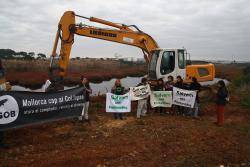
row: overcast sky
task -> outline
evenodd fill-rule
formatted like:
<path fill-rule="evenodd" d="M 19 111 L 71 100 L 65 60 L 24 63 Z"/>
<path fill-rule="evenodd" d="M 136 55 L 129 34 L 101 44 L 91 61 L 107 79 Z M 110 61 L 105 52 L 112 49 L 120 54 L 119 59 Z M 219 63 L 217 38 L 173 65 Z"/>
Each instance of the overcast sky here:
<path fill-rule="evenodd" d="M 149 34 L 156 40 L 161 48 L 180 48 L 184 46 L 191 54 L 192 59 L 213 60 L 245 60 L 250 61 L 250 0 L 140 0 L 109 0 L 107 1 L 99 0 L 6 0 L 0 0 L 0 48 L 9 48 L 18 51 L 28 51 L 41 52 L 50 55 L 51 53 L 58 22 L 64 11 L 71 10 L 80 15 L 87 16 L 92 16 L 120 23 L 137 25 L 140 29 Z M 125 57 L 143 57 L 140 49 L 134 47 L 78 36 L 75 40 L 72 51 L 71 57 L 113 57 L 116 53 Z M 85 20 L 78 20 L 85 23 Z"/>

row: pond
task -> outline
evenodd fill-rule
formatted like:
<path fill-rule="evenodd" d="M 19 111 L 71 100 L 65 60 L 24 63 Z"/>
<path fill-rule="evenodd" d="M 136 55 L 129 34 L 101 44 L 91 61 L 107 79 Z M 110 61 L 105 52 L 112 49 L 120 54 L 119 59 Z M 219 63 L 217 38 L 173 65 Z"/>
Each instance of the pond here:
<path fill-rule="evenodd" d="M 93 90 L 92 95 L 95 96 L 99 94 L 104 94 L 111 91 L 111 87 L 112 88 L 114 84 L 116 79 L 112 79 L 108 81 L 104 81 L 100 83 L 90 83 L 90 86 L 92 89 Z M 137 85 L 141 80 L 141 77 L 125 77 L 127 78 L 122 78 L 121 81 L 122 85 L 126 88 L 132 87 Z M 40 92 L 44 92 L 44 91 L 43 87 L 39 89 L 31 90 L 33 89 L 23 87 L 18 85 L 14 85 L 13 87 L 12 85 L 12 91 L 29 91 Z M 69 87 L 65 86 L 64 88 L 65 90 L 70 89 L 76 87 L 76 86 Z"/>
<path fill-rule="evenodd" d="M 92 96 L 101 95 L 99 94 L 104 94 L 111 91 L 111 89 L 114 84 L 116 79 L 112 79 L 108 81 L 104 81 L 100 83 L 90 83 L 90 85 L 93 91 Z M 128 77 L 121 79 L 121 82 L 124 87 L 127 88 L 135 86 L 140 82 L 142 77 Z M 39 92 L 43 92 L 44 90 L 43 88 L 37 89 L 34 90 L 17 85 L 13 85 L 15 86 L 12 86 L 12 91 L 30 91 Z M 221 80 L 220 78 L 216 78 L 212 81 L 202 82 L 201 85 L 206 86 L 212 85 L 216 83 L 220 80 Z M 65 90 L 70 89 L 76 87 L 76 86 L 69 87 L 65 86 L 64 88 Z M 227 86 L 229 83 L 229 81 L 225 80 L 224 81 L 226 84 Z"/>

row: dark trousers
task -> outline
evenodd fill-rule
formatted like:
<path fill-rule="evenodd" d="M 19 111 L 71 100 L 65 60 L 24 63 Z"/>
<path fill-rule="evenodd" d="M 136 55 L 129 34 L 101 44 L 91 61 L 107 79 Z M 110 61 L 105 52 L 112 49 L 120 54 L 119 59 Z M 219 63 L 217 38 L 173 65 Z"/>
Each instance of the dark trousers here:
<path fill-rule="evenodd" d="M 3 144 L 4 134 L 4 132 L 2 131 L 0 131 L 0 144 Z"/>
<path fill-rule="evenodd" d="M 163 113 L 164 112 L 164 108 L 162 107 L 155 107 L 155 112 L 158 113 L 158 112 Z"/>
<path fill-rule="evenodd" d="M 123 119 L 123 113 L 114 113 L 114 118 L 116 119 L 120 118 L 118 119 Z"/>
<path fill-rule="evenodd" d="M 187 113 L 187 108 L 182 106 L 174 105 L 173 108 L 175 115 L 186 115 Z"/>

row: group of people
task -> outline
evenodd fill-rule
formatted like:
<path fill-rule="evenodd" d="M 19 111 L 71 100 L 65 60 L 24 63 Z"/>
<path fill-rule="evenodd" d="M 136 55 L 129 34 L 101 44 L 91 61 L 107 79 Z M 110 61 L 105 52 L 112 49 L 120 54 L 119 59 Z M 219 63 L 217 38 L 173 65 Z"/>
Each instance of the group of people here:
<path fill-rule="evenodd" d="M 196 100 L 194 106 L 194 110 L 191 108 L 187 108 L 180 106 L 174 106 L 170 108 L 157 107 L 153 110 L 156 112 L 173 114 L 182 115 L 189 115 L 197 118 L 199 114 L 199 96 L 198 94 L 201 88 L 201 86 L 195 77 L 192 78 L 192 82 L 188 85 L 184 83 L 182 77 L 177 75 L 176 82 L 174 82 L 174 78 L 171 76 L 169 76 L 167 82 L 164 82 L 163 79 L 159 79 L 157 85 L 151 89 L 154 91 L 172 91 L 174 87 L 190 90 L 197 91 Z M 224 109 L 229 97 L 227 88 L 223 80 L 218 81 L 219 90 L 216 93 L 217 115 L 217 122 L 214 123 L 219 126 L 222 126 L 224 122 Z M 81 116 L 79 118 L 80 121 L 84 121 L 89 122 L 88 112 L 90 100 L 90 95 L 92 92 L 89 82 L 87 78 L 81 75 L 81 81 L 79 86 L 85 87 L 85 93 L 86 101 L 84 104 Z M 149 108 L 148 98 L 138 100 L 137 111 L 136 117 L 139 118 L 142 116 L 146 116 Z M 117 79 L 114 85 L 111 90 L 112 93 L 118 95 L 122 95 L 130 91 L 124 87 L 119 79 Z M 0 148 L 9 147 L 3 143 L 4 133 L 3 131 L 0 131 Z M 124 119 L 123 113 L 114 113 L 114 119 Z M 146 78 L 142 78 L 140 83 L 136 86 L 147 85 L 148 83 Z M 2 76 L 4 76 L 4 72 L 1 72 Z M 1 62 L 0 64 L 0 72 L 1 70 Z"/>
<path fill-rule="evenodd" d="M 168 76 L 168 80 L 165 83 L 163 79 L 159 79 L 157 84 L 158 85 L 152 88 L 153 91 L 172 91 L 174 86 L 175 87 L 182 89 L 197 91 L 197 94 L 194 107 L 195 109 L 183 107 L 181 106 L 173 105 L 171 108 L 157 107 L 153 110 L 156 112 L 158 112 L 161 114 L 165 114 L 163 113 L 174 115 L 185 115 L 192 116 L 196 118 L 198 118 L 199 106 L 199 96 L 198 94 L 201 88 L 201 85 L 200 85 L 195 77 L 192 78 L 192 82 L 189 84 L 185 84 L 181 76 L 177 76 L 176 81 L 175 83 L 174 80 L 173 76 Z M 144 116 L 145 115 L 147 111 L 148 101 L 147 99 L 143 99 L 138 101 L 137 114 L 137 118 L 140 118 L 140 116 Z M 146 78 L 142 78 L 141 82 L 138 86 L 147 84 L 147 80 Z"/>
<path fill-rule="evenodd" d="M 173 76 L 169 76 L 166 83 L 163 79 L 159 79 L 157 85 L 151 88 L 154 91 L 172 91 L 174 86 L 175 87 L 182 89 L 195 91 L 197 92 L 196 99 L 194 104 L 194 108 L 188 108 L 180 106 L 174 105 L 170 108 L 158 107 L 154 108 L 154 112 L 162 114 L 179 115 L 187 116 L 191 116 L 198 119 L 200 112 L 200 104 L 199 93 L 201 89 L 201 85 L 200 84 L 195 77 L 192 77 L 192 82 L 189 84 L 184 83 L 181 76 L 177 76 L 175 83 Z M 228 91 L 225 84 L 223 80 L 219 80 L 218 85 L 219 89 L 216 93 L 217 115 L 217 121 L 215 125 L 222 126 L 224 122 L 224 109 L 226 104 L 228 100 Z M 80 86 L 86 87 L 86 102 L 84 105 L 82 114 L 79 118 L 79 120 L 85 120 L 89 122 L 88 112 L 90 96 L 92 92 L 88 79 L 82 76 L 81 78 L 81 82 Z M 145 116 L 150 109 L 149 98 L 138 100 L 137 110 L 136 117 L 139 118 Z M 122 84 L 120 79 L 117 79 L 114 84 L 110 92 L 117 95 L 122 95 L 128 92 L 130 90 L 125 88 Z M 124 113 L 114 113 L 114 119 L 124 119 Z M 146 78 L 142 78 L 140 83 L 136 86 L 148 85 L 148 82 Z"/>

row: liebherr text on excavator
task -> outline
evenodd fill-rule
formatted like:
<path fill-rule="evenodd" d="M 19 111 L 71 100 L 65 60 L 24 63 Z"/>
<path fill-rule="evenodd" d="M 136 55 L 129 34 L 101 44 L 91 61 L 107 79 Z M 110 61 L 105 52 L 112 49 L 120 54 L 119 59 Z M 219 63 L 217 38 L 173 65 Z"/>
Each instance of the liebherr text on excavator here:
<path fill-rule="evenodd" d="M 176 49 L 160 49 L 156 41 L 149 35 L 140 30 L 137 26 L 131 25 L 119 24 L 97 18 L 93 17 L 88 18 L 88 17 L 81 16 L 76 14 L 72 11 L 66 11 L 61 18 L 59 22 L 55 40 L 52 53 L 52 58 L 56 57 L 56 52 L 59 40 L 60 38 L 61 45 L 58 64 L 60 71 L 60 76 L 62 77 L 66 76 L 68 64 L 69 65 L 71 49 L 74 42 L 74 34 L 87 37 L 100 39 L 113 42 L 134 46 L 139 48 L 142 50 L 145 59 L 148 64 L 148 79 L 153 80 L 157 79 L 162 78 L 166 81 L 168 76 L 173 76 L 174 78 L 179 75 L 187 82 L 191 80 L 191 77 L 196 77 L 200 82 L 205 81 L 213 80 L 215 76 L 215 69 L 213 64 L 191 65 L 187 65 L 187 53 L 184 48 Z M 76 23 L 76 17 L 78 17 L 89 20 L 89 21 L 99 23 L 108 26 L 112 27 L 112 29 L 102 28 L 87 25 L 80 23 Z M 52 69 L 54 65 L 53 58 L 50 66 Z"/>

